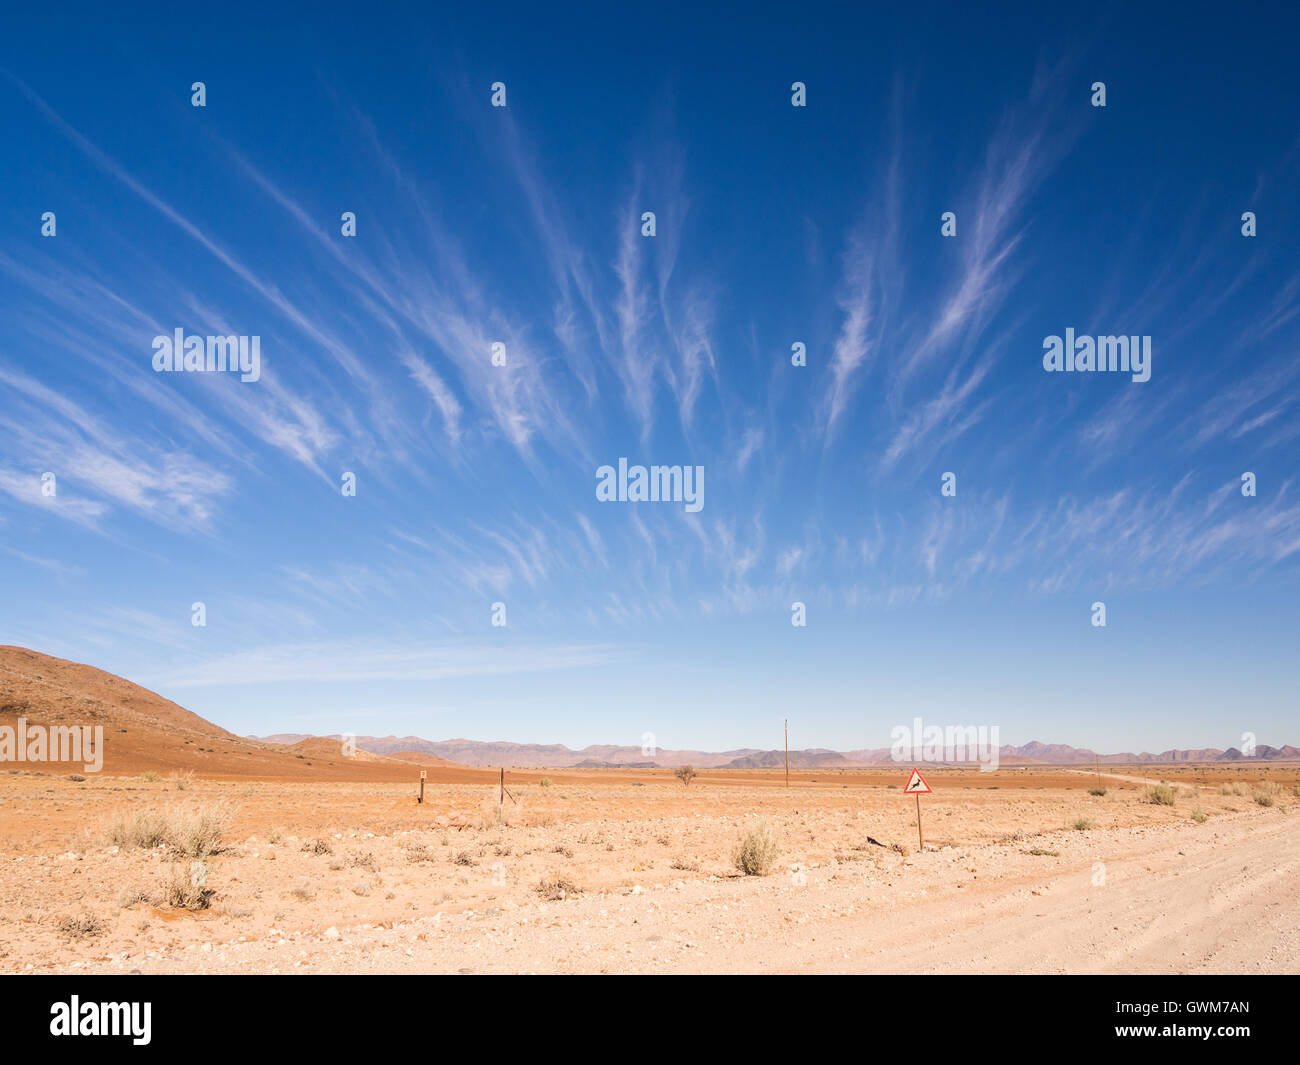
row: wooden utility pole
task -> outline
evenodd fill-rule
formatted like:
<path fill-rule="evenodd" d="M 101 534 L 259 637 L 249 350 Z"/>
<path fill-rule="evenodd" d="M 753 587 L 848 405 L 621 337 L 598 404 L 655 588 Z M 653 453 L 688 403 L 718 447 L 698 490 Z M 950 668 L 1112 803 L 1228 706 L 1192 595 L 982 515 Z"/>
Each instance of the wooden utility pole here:
<path fill-rule="evenodd" d="M 785 786 L 789 788 L 789 758 L 788 735 L 788 719 L 785 719 Z"/>
<path fill-rule="evenodd" d="M 504 781 L 504 767 L 501 767 L 500 774 L 500 788 L 499 803 L 503 803 L 505 794 Z"/>
<path fill-rule="evenodd" d="M 420 793 L 417 801 L 420 805 L 423 803 L 425 784 L 427 773 L 425 770 L 420 770 Z"/>

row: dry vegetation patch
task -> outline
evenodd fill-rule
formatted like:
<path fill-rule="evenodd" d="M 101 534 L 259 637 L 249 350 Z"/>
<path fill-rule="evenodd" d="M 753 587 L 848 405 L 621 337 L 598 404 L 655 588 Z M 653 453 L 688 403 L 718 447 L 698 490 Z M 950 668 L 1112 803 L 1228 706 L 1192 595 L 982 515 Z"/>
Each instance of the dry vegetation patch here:
<path fill-rule="evenodd" d="M 747 876 L 766 876 L 772 871 L 780 850 L 778 841 L 765 823 L 761 823 L 746 833 L 734 850 L 732 856 L 734 865 Z"/>
<path fill-rule="evenodd" d="M 224 846 L 224 837 L 230 826 L 233 814 L 232 808 L 224 802 L 214 802 L 188 809 L 148 810 L 138 812 L 132 817 L 119 819 L 110 826 L 107 835 L 109 844 L 124 849 L 152 849 L 164 847 L 178 857 L 201 859 L 220 852 Z"/>

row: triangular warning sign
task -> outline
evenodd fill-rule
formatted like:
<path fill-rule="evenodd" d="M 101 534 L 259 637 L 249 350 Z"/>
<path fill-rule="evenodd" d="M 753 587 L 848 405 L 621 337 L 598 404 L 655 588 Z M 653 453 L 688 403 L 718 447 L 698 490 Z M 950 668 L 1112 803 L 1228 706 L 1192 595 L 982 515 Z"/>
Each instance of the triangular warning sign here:
<path fill-rule="evenodd" d="M 906 793 L 932 793 L 932 789 L 928 785 L 920 774 L 918 769 L 913 768 L 911 775 L 905 789 Z"/>

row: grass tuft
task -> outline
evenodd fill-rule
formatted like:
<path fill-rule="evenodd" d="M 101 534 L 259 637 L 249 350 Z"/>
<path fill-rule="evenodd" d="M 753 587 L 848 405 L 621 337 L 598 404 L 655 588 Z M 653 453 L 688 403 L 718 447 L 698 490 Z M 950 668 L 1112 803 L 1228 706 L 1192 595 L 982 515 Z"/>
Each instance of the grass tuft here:
<path fill-rule="evenodd" d="M 77 916 L 69 916 L 64 918 L 59 922 L 58 929 L 60 933 L 73 939 L 93 938 L 104 934 L 109 930 L 106 922 L 91 913 Z"/>
<path fill-rule="evenodd" d="M 547 901 L 560 901 L 578 894 L 582 891 L 576 884 L 566 878 L 558 876 L 544 877 L 539 883 L 535 891 Z"/>
<path fill-rule="evenodd" d="M 761 823 L 748 831 L 733 851 L 732 858 L 736 867 L 747 876 L 766 876 L 771 872 L 779 852 L 779 844 L 765 823 Z"/>
<path fill-rule="evenodd" d="M 232 811 L 224 803 L 213 803 L 188 810 L 144 810 L 129 818 L 120 819 L 109 827 L 108 844 L 125 849 L 152 849 L 163 846 L 178 857 L 203 858 L 219 852 L 223 847 L 223 839 L 232 819 Z"/>

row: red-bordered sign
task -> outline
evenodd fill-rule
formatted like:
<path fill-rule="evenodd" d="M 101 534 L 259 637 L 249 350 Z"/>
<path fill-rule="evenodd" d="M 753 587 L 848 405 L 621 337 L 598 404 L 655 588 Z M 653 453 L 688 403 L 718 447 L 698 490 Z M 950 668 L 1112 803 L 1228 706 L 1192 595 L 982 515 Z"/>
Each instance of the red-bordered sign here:
<path fill-rule="evenodd" d="M 914 767 L 905 789 L 905 793 L 917 794 L 932 793 L 932 790 L 921 775 L 918 769 Z"/>

